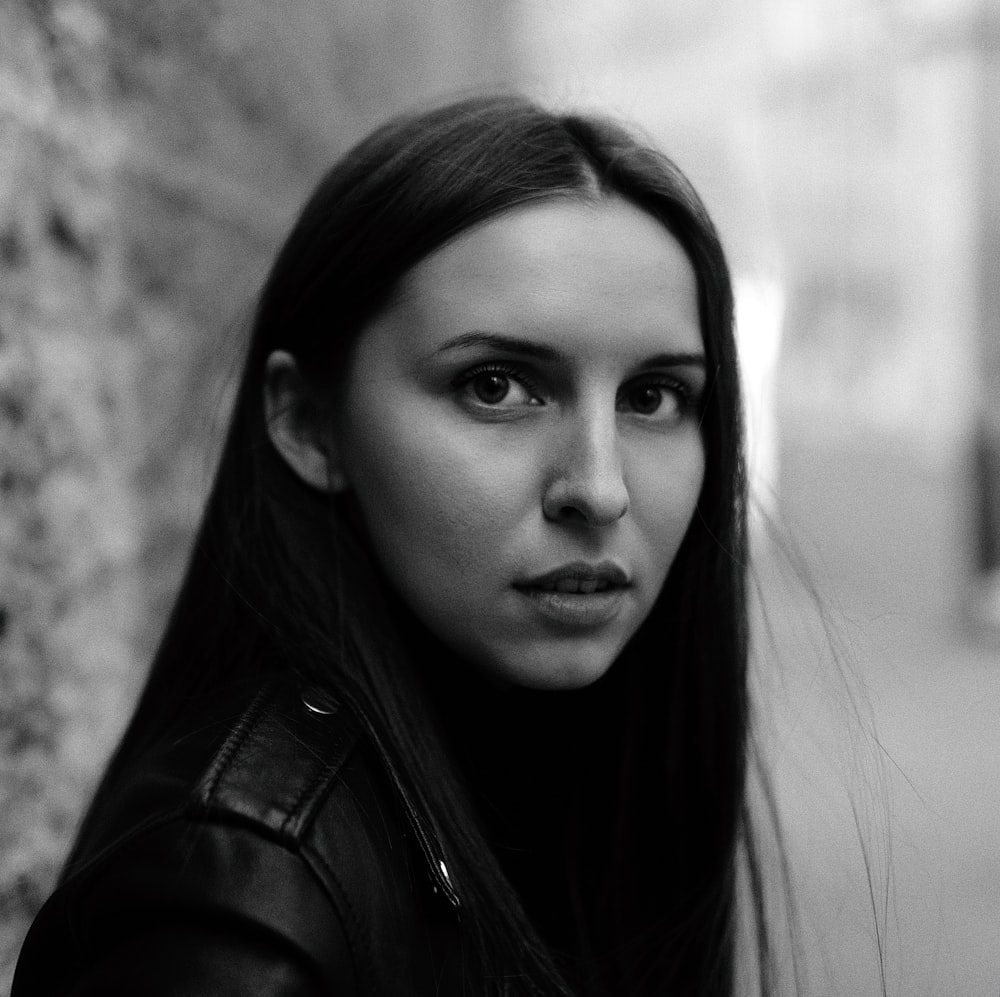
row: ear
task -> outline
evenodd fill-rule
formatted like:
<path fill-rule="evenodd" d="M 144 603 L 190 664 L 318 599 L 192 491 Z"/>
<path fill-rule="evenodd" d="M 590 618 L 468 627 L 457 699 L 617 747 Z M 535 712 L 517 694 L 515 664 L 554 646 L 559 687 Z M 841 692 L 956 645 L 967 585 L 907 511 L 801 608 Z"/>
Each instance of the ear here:
<path fill-rule="evenodd" d="M 264 385 L 265 419 L 270 440 L 289 466 L 299 478 L 309 485 L 324 492 L 336 494 L 347 490 L 348 482 L 336 454 L 332 431 L 318 403 L 300 373 L 295 358 L 285 350 L 272 352 L 266 362 Z"/>

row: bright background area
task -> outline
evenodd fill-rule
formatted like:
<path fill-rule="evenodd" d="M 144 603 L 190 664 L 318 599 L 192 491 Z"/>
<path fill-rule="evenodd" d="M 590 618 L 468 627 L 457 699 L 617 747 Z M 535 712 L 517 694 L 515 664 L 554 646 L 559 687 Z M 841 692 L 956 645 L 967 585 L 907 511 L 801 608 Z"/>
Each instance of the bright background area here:
<path fill-rule="evenodd" d="M 0 8 L 0 993 L 29 918 L 45 896 L 94 778 L 125 718 L 179 576 L 225 412 L 247 306 L 281 235 L 310 186 L 335 154 L 395 109 L 466 88 L 519 87 L 555 105 L 599 110 L 635 121 L 692 177 L 719 223 L 736 278 L 759 511 L 754 520 L 762 604 L 756 653 L 763 747 L 774 773 L 801 910 L 805 973 L 817 994 L 875 993 L 875 923 L 883 940 L 889 994 L 995 997 L 1000 990 L 1000 674 L 996 569 L 1000 556 L 1000 10 L 994 0 L 485 0 L 292 2 L 163 0 L 14 0 Z M 882 909 L 874 919 L 861 855 L 863 842 Z"/>

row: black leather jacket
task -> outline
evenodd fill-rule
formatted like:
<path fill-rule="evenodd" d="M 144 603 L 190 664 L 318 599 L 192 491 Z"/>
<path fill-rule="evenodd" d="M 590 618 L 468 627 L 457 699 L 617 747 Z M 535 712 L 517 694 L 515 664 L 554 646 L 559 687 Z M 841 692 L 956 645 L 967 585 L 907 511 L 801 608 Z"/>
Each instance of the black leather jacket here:
<path fill-rule="evenodd" d="M 459 942 L 459 903 L 434 843 L 369 729 L 354 715 L 318 693 L 271 685 L 259 692 L 235 720 L 208 723 L 144 761 L 100 812 L 69 875 L 39 913 L 21 952 L 11 997 L 121 994 L 170 997 L 231 994 L 279 997 L 477 993 L 474 982 L 462 978 Z"/>

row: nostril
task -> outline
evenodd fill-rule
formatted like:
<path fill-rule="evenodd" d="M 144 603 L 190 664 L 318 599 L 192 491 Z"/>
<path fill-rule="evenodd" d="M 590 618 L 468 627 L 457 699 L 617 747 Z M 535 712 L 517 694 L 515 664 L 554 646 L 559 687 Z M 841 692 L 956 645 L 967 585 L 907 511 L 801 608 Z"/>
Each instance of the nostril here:
<path fill-rule="evenodd" d="M 629 506 L 629 495 L 626 483 L 623 456 L 614 421 L 605 420 L 603 406 L 592 417 L 574 421 L 570 435 L 560 437 L 558 446 L 551 455 L 553 476 L 544 494 L 544 512 L 547 519 L 573 525 L 597 527 L 613 524 L 625 515 Z"/>
<path fill-rule="evenodd" d="M 580 509 L 572 505 L 567 505 L 560 509 L 556 518 L 572 521 L 578 521 L 582 523 L 586 522 L 587 518 Z"/>
<path fill-rule="evenodd" d="M 628 493 L 623 488 L 603 491 L 579 487 L 574 489 L 572 482 L 554 485 L 543 504 L 543 511 L 547 519 L 583 526 L 596 527 L 611 525 L 624 517 L 629 507 Z"/>

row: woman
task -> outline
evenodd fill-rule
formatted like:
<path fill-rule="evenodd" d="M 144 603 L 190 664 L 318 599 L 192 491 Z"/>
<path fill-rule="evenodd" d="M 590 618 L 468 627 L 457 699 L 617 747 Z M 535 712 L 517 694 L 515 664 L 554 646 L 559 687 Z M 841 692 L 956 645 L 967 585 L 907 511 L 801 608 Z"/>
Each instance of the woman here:
<path fill-rule="evenodd" d="M 320 184 L 281 250 L 261 296 L 233 421 L 186 578 L 136 713 L 101 785 L 55 894 L 38 917 L 21 955 L 13 995 L 54 994 L 733 994 L 735 986 L 737 856 L 745 850 L 746 652 L 744 482 L 730 280 L 718 237 L 695 192 L 673 164 L 609 122 L 548 113 L 519 98 L 473 99 L 387 124 L 350 152 Z M 760 910 L 759 879 L 750 861 L 751 909 Z"/>

